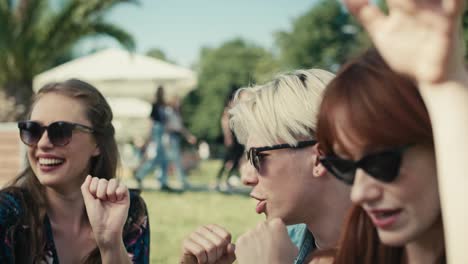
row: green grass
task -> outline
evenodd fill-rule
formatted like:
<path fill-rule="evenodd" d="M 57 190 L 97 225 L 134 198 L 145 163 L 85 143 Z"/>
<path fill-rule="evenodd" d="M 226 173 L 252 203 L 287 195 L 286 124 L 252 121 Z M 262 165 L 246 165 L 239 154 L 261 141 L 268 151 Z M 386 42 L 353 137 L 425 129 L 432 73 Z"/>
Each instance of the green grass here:
<path fill-rule="evenodd" d="M 142 193 L 148 207 L 150 217 L 151 239 L 151 263 L 178 263 L 179 257 L 181 250 L 182 241 L 186 237 L 200 225 L 215 223 L 223 226 L 232 233 L 234 242 L 238 236 L 252 227 L 264 217 L 255 214 L 254 210 L 255 204 L 249 197 L 235 194 L 228 195 L 215 192 L 186 192 L 181 194 L 173 193 L 166 193 L 155 191 L 147 191 Z M 190 181 L 197 184 L 206 184 L 214 182 L 215 174 L 220 165 L 218 161 L 209 161 L 201 163 L 200 167 L 190 174 Z"/>

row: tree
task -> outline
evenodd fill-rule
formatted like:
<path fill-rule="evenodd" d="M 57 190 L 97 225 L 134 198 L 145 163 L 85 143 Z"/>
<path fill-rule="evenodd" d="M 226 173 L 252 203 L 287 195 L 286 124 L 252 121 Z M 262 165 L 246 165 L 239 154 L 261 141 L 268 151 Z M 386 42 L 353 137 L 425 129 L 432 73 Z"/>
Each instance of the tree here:
<path fill-rule="evenodd" d="M 308 68 L 315 67 L 334 70 L 341 64 L 351 55 L 367 46 L 369 42 L 363 30 L 343 8 L 339 1 L 335 0 L 321 0 L 311 8 L 308 12 L 294 20 L 291 32 L 278 32 L 276 35 L 276 42 L 279 47 L 281 60 L 284 64 L 291 68 Z"/>
<path fill-rule="evenodd" d="M 42 0 L 0 0 L 0 86 L 8 97 L 14 99 L 16 105 L 23 108 L 23 114 L 27 111 L 33 93 L 32 86 L 33 76 L 51 67 L 56 62 L 69 56 L 74 45 L 83 38 L 100 35 L 108 36 L 116 40 L 129 49 L 134 49 L 135 45 L 132 37 L 124 30 L 114 25 L 104 21 L 103 16 L 113 7 L 122 3 L 137 3 L 137 0 L 76 0 L 62 1 L 57 11 L 53 10 L 50 5 L 52 1 Z"/>
<path fill-rule="evenodd" d="M 241 87 L 249 86 L 256 83 L 260 77 L 263 80 L 268 73 L 275 71 L 275 64 L 272 54 L 258 46 L 244 41 L 240 39 L 236 39 L 227 42 L 216 48 L 204 48 L 201 52 L 200 58 L 198 64 L 198 87 L 184 99 L 183 109 L 183 114 L 186 119 L 188 127 L 197 137 L 213 142 L 220 138 L 221 134 L 220 120 L 224 105 L 230 93 Z M 268 61 L 273 63 L 267 67 L 261 62 Z"/>
<path fill-rule="evenodd" d="M 162 60 L 167 62 L 175 64 L 175 62 L 168 58 L 167 57 L 166 55 L 161 49 L 157 48 L 150 48 L 146 53 L 146 55 L 156 59 Z"/>

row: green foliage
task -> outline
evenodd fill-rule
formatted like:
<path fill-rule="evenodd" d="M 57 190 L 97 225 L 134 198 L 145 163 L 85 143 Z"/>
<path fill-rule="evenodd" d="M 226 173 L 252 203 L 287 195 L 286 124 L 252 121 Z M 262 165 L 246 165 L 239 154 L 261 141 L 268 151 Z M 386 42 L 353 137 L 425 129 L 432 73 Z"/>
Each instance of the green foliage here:
<path fill-rule="evenodd" d="M 276 40 L 280 50 L 282 63 L 291 68 L 314 68 L 335 69 L 347 59 L 351 55 L 366 46 L 368 42 L 367 38 L 362 29 L 343 8 L 342 4 L 336 0 L 321 0 L 307 12 L 293 21 L 292 32 L 280 32 L 276 34 Z"/>
<path fill-rule="evenodd" d="M 219 138 L 221 133 L 220 122 L 221 115 L 228 97 L 231 93 L 239 88 L 254 84 L 260 79 L 266 79 L 266 76 L 277 70 L 277 64 L 271 54 L 262 48 L 239 39 L 226 42 L 217 48 L 206 48 L 201 51 L 201 56 L 198 66 L 198 88 L 185 98 L 182 111 L 190 129 L 198 138 L 202 138 L 211 142 L 215 141 Z M 265 62 L 270 62 L 266 66 Z"/>
<path fill-rule="evenodd" d="M 463 35 L 465 43 L 465 50 L 468 50 L 468 8 L 464 13 L 462 19 L 463 31 Z M 465 61 L 468 61 L 468 54 L 465 54 Z"/>
<path fill-rule="evenodd" d="M 146 55 L 156 59 L 162 60 L 167 62 L 175 64 L 175 62 L 169 59 L 166 55 L 161 49 L 157 48 L 150 48 L 146 53 Z"/>
<path fill-rule="evenodd" d="M 68 57 L 74 45 L 80 40 L 86 37 L 101 35 L 108 36 L 116 40 L 129 49 L 134 49 L 135 44 L 130 34 L 115 25 L 105 22 L 103 17 L 113 7 L 121 3 L 137 3 L 137 0 L 71 0 L 61 2 L 61 6 L 56 11 L 51 8 L 50 1 L 44 0 L 29 1 L 25 0 L 0 0 L 0 88 L 4 88 L 7 95 L 14 98 L 17 105 L 23 106 L 26 110 L 32 95 L 32 80 L 35 75 L 49 68 L 62 59 Z"/>

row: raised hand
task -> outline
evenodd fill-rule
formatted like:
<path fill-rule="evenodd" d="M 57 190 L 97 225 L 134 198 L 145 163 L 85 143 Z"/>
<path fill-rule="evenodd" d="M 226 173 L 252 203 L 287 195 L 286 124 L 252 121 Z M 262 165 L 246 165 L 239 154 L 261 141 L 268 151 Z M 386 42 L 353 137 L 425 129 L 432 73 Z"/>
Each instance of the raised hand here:
<path fill-rule="evenodd" d="M 256 264 L 287 263 L 293 263 L 298 253 L 298 249 L 291 241 L 288 235 L 286 227 L 281 219 L 272 219 L 271 221 L 259 223 L 256 228 L 249 231 L 240 237 L 239 238 L 236 243 L 236 256 L 239 264 Z"/>
<path fill-rule="evenodd" d="M 87 177 L 81 188 L 87 213 L 97 245 L 101 250 L 111 248 L 118 246 L 122 243 L 122 238 L 123 228 L 127 218 L 130 201 L 127 187 L 120 183 L 115 179 L 108 180 L 95 177 L 87 176 Z"/>
<path fill-rule="evenodd" d="M 212 264 L 230 264 L 235 261 L 234 246 L 231 242 L 231 234 L 222 227 L 214 224 L 202 226 L 192 233 L 184 240 L 182 254 L 180 262 L 182 264 L 203 264 L 207 263 Z"/>
<path fill-rule="evenodd" d="M 396 71 L 414 78 L 415 80 L 423 82 L 436 83 L 449 79 L 451 75 L 463 68 L 464 50 L 460 32 L 460 18 L 463 12 L 464 0 L 386 0 L 390 12 L 386 16 L 378 7 L 372 4 L 367 0 L 345 0 L 346 5 L 350 11 L 363 25 L 370 35 L 376 47 L 389 65 Z"/>

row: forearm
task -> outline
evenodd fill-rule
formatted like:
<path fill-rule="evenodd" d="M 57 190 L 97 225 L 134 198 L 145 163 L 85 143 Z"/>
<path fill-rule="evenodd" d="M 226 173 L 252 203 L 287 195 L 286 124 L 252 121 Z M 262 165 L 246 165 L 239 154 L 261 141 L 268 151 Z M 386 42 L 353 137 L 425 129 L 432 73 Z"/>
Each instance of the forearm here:
<path fill-rule="evenodd" d="M 466 189 L 468 185 L 468 80 L 464 72 L 454 81 L 437 84 L 421 84 L 421 91 L 432 121 L 437 162 L 438 178 L 440 197 L 444 222 L 445 237 L 447 256 L 449 263 L 457 263 L 466 258 L 466 249 L 465 240 L 468 235 L 468 227 L 465 220 L 468 219 L 468 193 Z"/>
<path fill-rule="evenodd" d="M 101 255 L 101 259 L 103 264 L 130 264 L 132 263 L 122 240 L 118 245 L 108 247 L 104 249 L 100 249 Z"/>

